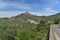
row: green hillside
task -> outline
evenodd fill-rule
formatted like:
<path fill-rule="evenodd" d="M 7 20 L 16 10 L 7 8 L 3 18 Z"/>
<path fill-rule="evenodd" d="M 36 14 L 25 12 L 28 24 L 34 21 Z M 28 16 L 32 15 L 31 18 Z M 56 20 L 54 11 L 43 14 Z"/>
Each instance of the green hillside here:
<path fill-rule="evenodd" d="M 39 16 L 33 15 L 28 12 L 24 12 L 26 13 L 22 13 L 16 16 L 14 16 L 10 18 L 0 18 L 0 40 L 48 40 L 48 35 L 49 27 L 51 23 L 48 23 L 48 21 L 53 21 L 55 20 L 55 18 L 59 20 L 60 22 L 59 18 L 60 20 L 60 13 L 56 14 L 57 15 L 47 16 Z M 53 19 L 54 20 L 52 20 L 52 19 Z M 56 22 L 55 21 L 55 23 L 56 23 Z"/>

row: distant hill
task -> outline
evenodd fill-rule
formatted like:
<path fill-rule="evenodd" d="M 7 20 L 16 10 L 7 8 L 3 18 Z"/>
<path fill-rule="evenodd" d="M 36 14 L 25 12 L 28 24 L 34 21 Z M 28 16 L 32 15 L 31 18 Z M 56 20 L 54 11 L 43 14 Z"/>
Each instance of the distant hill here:
<path fill-rule="evenodd" d="M 48 17 L 53 17 L 60 18 L 60 13 L 55 14 Z"/>
<path fill-rule="evenodd" d="M 31 38 L 32 40 L 35 40 L 36 39 L 36 40 L 45 40 L 46 39 L 47 40 L 48 36 L 49 27 L 51 23 L 55 22 L 54 23 L 58 23 L 53 21 L 55 21 L 55 19 L 60 19 L 60 13 L 58 13 L 54 15 L 51 15 L 51 16 L 37 16 L 37 15 L 33 15 L 28 12 L 22 13 L 21 14 L 12 17 L 10 18 L 0 18 L 0 35 L 1 37 L 0 38 L 1 40 L 14 40 L 18 38 L 19 39 L 22 38 L 22 40 L 27 37 L 29 39 Z M 17 36 L 17 33 L 18 33 L 18 36 Z M 53 20 L 52 22 L 51 20 Z M 26 31 L 25 29 L 27 29 Z M 30 36 L 31 34 L 32 36 Z M 32 33 L 34 33 L 32 34 Z M 49 21 L 50 20 L 50 21 Z M 59 22 L 59 21 L 58 21 Z M 21 35 L 20 34 L 21 34 Z"/>
<path fill-rule="evenodd" d="M 54 19 L 60 19 L 60 13 L 56 13 L 58 14 L 51 15 L 47 17 L 47 18 L 51 20 Z"/>
<path fill-rule="evenodd" d="M 10 20 L 21 21 L 27 21 L 28 19 L 36 21 L 38 21 L 42 19 L 45 20 L 51 20 L 56 19 L 60 19 L 60 13 L 54 14 L 55 15 L 45 16 L 39 16 L 31 14 L 28 12 L 24 12 L 26 13 L 21 13 L 18 15 L 14 16 L 10 18 L 0 18 L 0 20 L 4 20 L 2 19 L 6 20 Z"/>
<path fill-rule="evenodd" d="M 45 16 L 41 16 L 33 15 L 28 12 L 24 12 L 26 13 L 22 13 L 16 16 L 10 18 L 17 21 L 22 21 L 20 20 L 27 21 L 27 19 L 33 20 L 37 21 L 43 19 L 43 20 L 47 20 L 58 19 L 56 18 L 60 19 L 60 13 L 54 14 L 55 15 Z"/>
<path fill-rule="evenodd" d="M 26 13 L 22 13 L 16 16 L 12 17 L 10 17 L 16 20 L 25 20 L 29 19 L 34 20 L 36 21 L 40 19 L 40 16 L 33 15 L 28 12 L 24 12 Z"/>

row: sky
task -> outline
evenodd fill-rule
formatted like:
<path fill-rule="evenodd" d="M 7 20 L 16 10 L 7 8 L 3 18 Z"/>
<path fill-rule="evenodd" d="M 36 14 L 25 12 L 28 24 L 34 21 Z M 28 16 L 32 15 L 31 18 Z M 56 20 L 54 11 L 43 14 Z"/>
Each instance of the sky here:
<path fill-rule="evenodd" d="M 0 17 L 8 17 L 15 16 L 19 14 L 27 11 L 31 13 L 32 14 L 40 16 L 44 15 L 47 16 L 55 14 L 59 12 L 60 12 L 60 0 L 0 0 Z"/>

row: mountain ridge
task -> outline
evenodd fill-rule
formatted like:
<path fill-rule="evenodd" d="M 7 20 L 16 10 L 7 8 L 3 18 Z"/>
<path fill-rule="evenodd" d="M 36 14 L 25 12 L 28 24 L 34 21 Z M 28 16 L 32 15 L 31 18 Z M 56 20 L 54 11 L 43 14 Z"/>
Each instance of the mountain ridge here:
<path fill-rule="evenodd" d="M 26 13 L 22 13 L 18 15 L 10 17 L 11 18 L 0 18 L 1 19 L 13 19 L 18 21 L 25 20 L 29 19 L 37 21 L 41 19 L 45 19 L 49 20 L 50 19 L 54 19 L 59 18 L 60 20 L 60 13 L 54 14 L 55 15 L 45 16 L 39 16 L 31 14 L 28 12 L 24 12 Z"/>

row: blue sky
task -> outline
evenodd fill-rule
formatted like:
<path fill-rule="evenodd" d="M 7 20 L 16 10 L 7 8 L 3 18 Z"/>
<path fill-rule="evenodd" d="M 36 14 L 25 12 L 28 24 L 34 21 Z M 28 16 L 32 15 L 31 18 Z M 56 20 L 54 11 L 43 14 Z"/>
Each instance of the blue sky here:
<path fill-rule="evenodd" d="M 26 12 L 27 11 L 31 13 L 32 14 L 40 16 L 42 15 L 46 15 L 46 16 L 55 14 L 59 12 L 60 12 L 60 0 L 0 0 L 0 17 L 8 17 L 15 16 L 23 12 Z"/>

